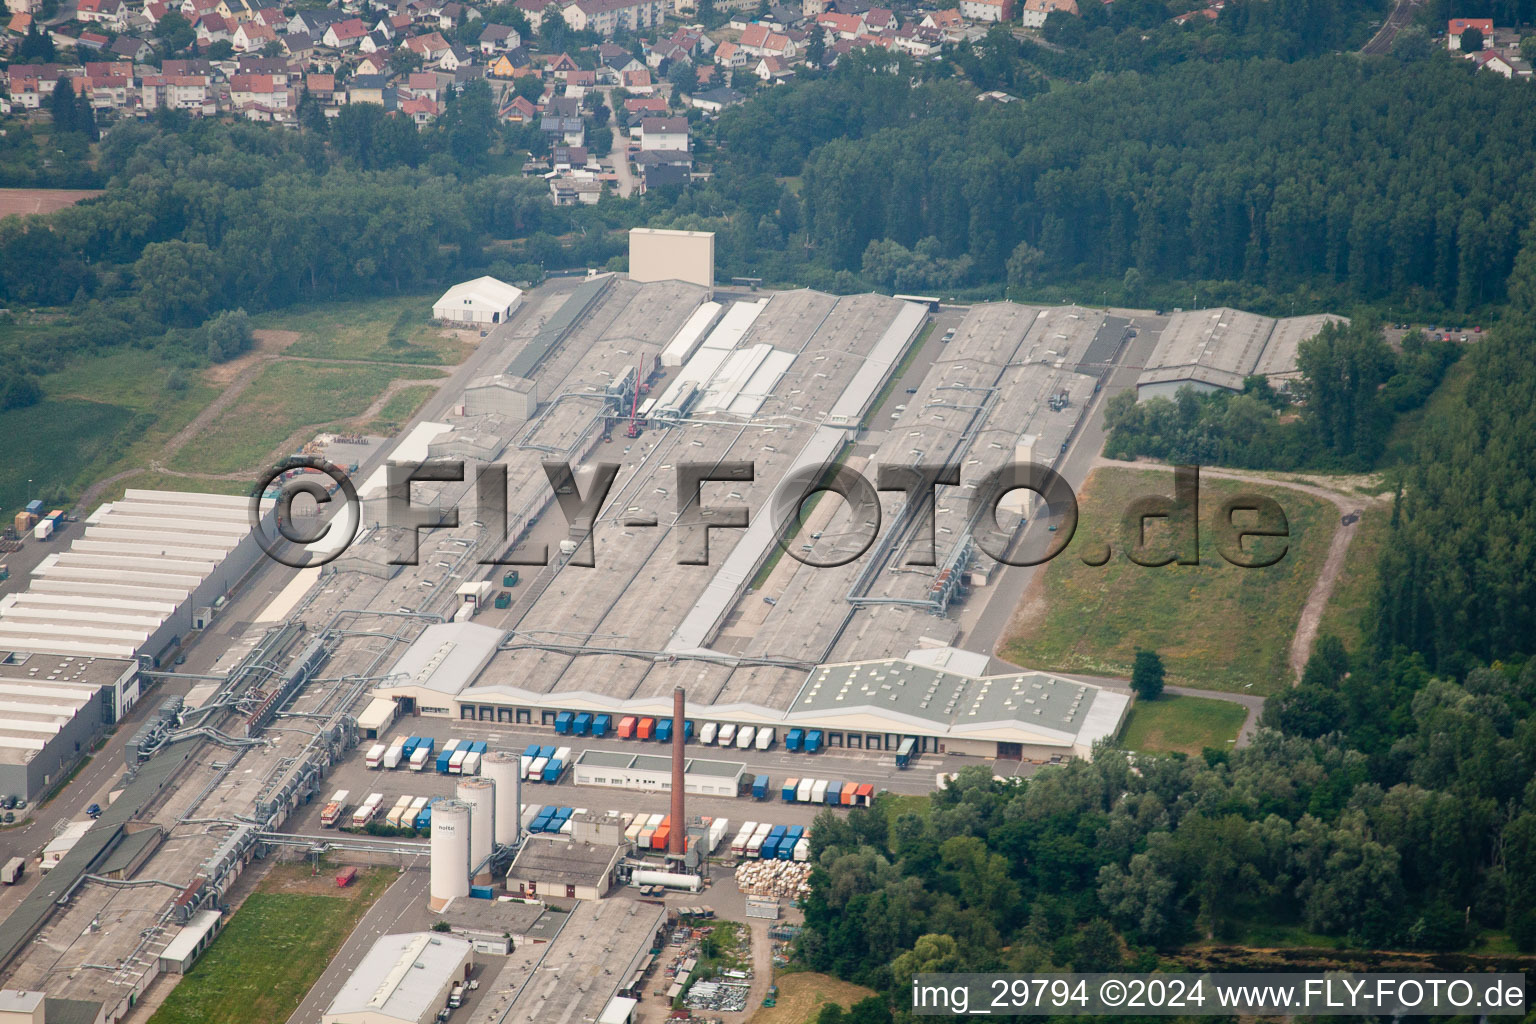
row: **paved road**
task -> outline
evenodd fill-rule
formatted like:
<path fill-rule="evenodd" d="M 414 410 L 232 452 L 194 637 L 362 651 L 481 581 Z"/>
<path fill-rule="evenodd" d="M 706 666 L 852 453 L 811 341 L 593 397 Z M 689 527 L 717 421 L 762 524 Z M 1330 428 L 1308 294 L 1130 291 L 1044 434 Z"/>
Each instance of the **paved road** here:
<path fill-rule="evenodd" d="M 382 935 L 419 929 L 423 923 L 417 919 L 427 917 L 426 904 L 429 876 L 428 870 L 417 868 L 405 871 L 378 900 L 357 925 L 298 1008 L 288 1019 L 289 1024 L 318 1024 L 323 1014 L 374 942 Z"/>
<path fill-rule="evenodd" d="M 1122 349 L 1108 381 L 1096 397 L 1057 470 L 1075 490 L 1079 491 L 1103 448 L 1105 437 L 1103 406 L 1111 395 L 1133 386 L 1156 344 L 1156 334 L 1141 329 Z M 996 647 L 1006 638 L 1006 630 L 1023 595 L 1038 570 L 1039 566 L 1014 566 L 1005 568 L 988 587 L 987 603 L 979 617 L 967 627 L 959 643 L 969 649 L 989 652 L 996 658 Z M 1031 543 L 1042 544 L 1049 521 L 1037 518 L 1026 526 L 1015 549 Z M 1115 318 L 1117 322 L 1145 329 L 1145 320 Z M 994 667 L 1003 672 L 1018 667 L 998 659 Z M 1058 557 L 1074 557 L 1070 547 Z"/>
<path fill-rule="evenodd" d="M 604 102 L 610 109 L 610 128 L 612 135 L 612 148 L 609 158 L 614 168 L 619 197 L 628 198 L 634 191 L 636 183 L 631 170 L 628 149 L 629 138 L 620 126 L 621 117 L 619 113 L 620 104 L 614 103 L 614 90 L 610 88 L 602 91 Z"/>

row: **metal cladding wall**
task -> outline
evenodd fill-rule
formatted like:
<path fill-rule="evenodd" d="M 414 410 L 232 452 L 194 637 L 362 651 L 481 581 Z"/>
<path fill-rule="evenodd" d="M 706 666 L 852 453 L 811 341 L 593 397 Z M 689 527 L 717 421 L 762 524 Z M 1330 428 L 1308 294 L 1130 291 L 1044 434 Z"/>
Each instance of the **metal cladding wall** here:
<path fill-rule="evenodd" d="M 636 228 L 630 231 L 629 278 L 637 282 L 679 280 L 712 289 L 714 285 L 714 233 Z"/>
<path fill-rule="evenodd" d="M 469 876 L 472 808 L 469 804 L 456 800 L 442 800 L 433 806 L 431 833 L 431 852 L 429 904 L 433 910 L 440 910 L 449 900 L 468 896 L 470 884 Z"/>
<path fill-rule="evenodd" d="M 514 752 L 496 750 L 487 752 L 482 759 L 481 771 L 483 776 L 490 779 L 495 785 L 494 801 L 493 838 L 496 845 L 514 845 L 520 837 L 521 824 L 520 757 Z"/>
<path fill-rule="evenodd" d="M 495 829 L 495 785 L 489 778 L 475 776 L 459 780 L 456 789 L 457 800 L 472 807 L 469 852 L 471 867 L 481 864 L 492 852 L 492 839 Z"/>

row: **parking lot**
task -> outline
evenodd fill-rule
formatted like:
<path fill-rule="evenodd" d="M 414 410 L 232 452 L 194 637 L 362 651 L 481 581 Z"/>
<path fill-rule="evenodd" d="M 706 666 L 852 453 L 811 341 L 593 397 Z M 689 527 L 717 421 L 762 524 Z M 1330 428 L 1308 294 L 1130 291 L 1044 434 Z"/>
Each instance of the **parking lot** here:
<path fill-rule="evenodd" d="M 748 776 L 765 773 L 774 784 L 770 800 L 689 796 L 689 813 L 743 820 L 765 820 L 763 804 L 772 804 L 775 823 L 807 824 L 822 808 L 781 802 L 778 795 L 785 779 L 810 778 L 871 783 L 879 790 L 918 795 L 933 790 L 937 773 L 957 771 L 967 764 L 991 764 L 983 759 L 954 755 L 925 754 L 907 769 L 896 768 L 894 753 L 835 748 L 812 755 L 785 751 L 781 744 L 768 751 L 729 749 L 690 742 L 686 747 L 687 756 L 746 763 Z M 482 740 L 494 748 L 520 752 L 529 744 L 570 746 L 574 753 L 589 749 L 666 755 L 671 747 L 661 743 L 558 735 L 552 729 L 417 716 L 398 721 L 378 743 L 413 735 L 434 737 L 438 749 L 450 739 Z M 384 792 L 386 809 L 399 796 L 451 796 L 458 777 L 426 771 L 367 769 L 363 756 L 374 741 L 365 741 L 328 775 L 319 798 L 292 820 L 291 829 L 309 835 L 319 830 L 319 809 L 334 790 L 347 789 L 354 804 L 371 792 Z M 521 802 L 664 813 L 670 809 L 666 791 L 651 792 L 574 785 L 569 770 L 558 784 L 524 783 Z"/>

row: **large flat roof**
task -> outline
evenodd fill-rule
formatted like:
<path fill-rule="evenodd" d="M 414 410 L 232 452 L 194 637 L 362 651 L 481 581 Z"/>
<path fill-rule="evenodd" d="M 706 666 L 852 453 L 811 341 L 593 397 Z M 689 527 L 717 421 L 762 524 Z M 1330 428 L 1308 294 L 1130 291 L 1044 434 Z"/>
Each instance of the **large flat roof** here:
<path fill-rule="evenodd" d="M 1226 307 L 1175 312 L 1160 332 L 1154 351 L 1137 383 L 1141 386 L 1185 380 L 1240 391 L 1245 377 L 1255 374 L 1273 378 L 1296 374 L 1299 343 L 1316 335 L 1328 322 L 1348 322 L 1331 314 L 1304 315 L 1277 319 Z"/>
<path fill-rule="evenodd" d="M 652 943 L 668 912 L 664 906 L 627 899 L 581 901 L 570 911 L 558 936 L 548 944 L 538 965 L 531 973 L 500 1020 L 508 1022 L 577 1022 L 597 1020 L 617 992 L 649 961 Z"/>
<path fill-rule="evenodd" d="M 424 1020 L 434 1009 L 433 1003 L 448 976 L 456 972 L 472 952 L 472 943 L 447 933 L 416 932 L 381 936 L 372 946 L 329 1006 L 325 1016 L 374 1014 L 409 1022 Z"/>
<path fill-rule="evenodd" d="M 131 658 L 190 594 L 250 532 L 248 500 L 237 496 L 129 489 L 122 500 L 105 504 L 89 517 L 83 535 L 71 546 L 46 557 L 35 567 L 27 590 L 0 599 L 0 648 L 111 658 Z"/>
<path fill-rule="evenodd" d="M 566 839 L 553 839 L 531 834 L 524 842 L 509 870 L 509 877 L 542 880 L 556 880 L 565 884 L 582 885 L 599 885 L 620 854 L 621 847 Z"/>

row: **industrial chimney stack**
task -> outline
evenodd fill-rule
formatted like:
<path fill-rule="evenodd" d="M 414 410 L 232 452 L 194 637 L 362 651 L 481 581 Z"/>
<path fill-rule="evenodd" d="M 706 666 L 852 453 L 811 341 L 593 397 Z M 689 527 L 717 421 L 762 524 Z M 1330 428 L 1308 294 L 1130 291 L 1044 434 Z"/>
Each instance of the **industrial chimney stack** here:
<path fill-rule="evenodd" d="M 674 692 L 672 743 L 671 826 L 668 853 L 680 855 L 684 853 L 686 830 L 684 787 L 685 697 L 683 687 L 676 687 Z"/>

